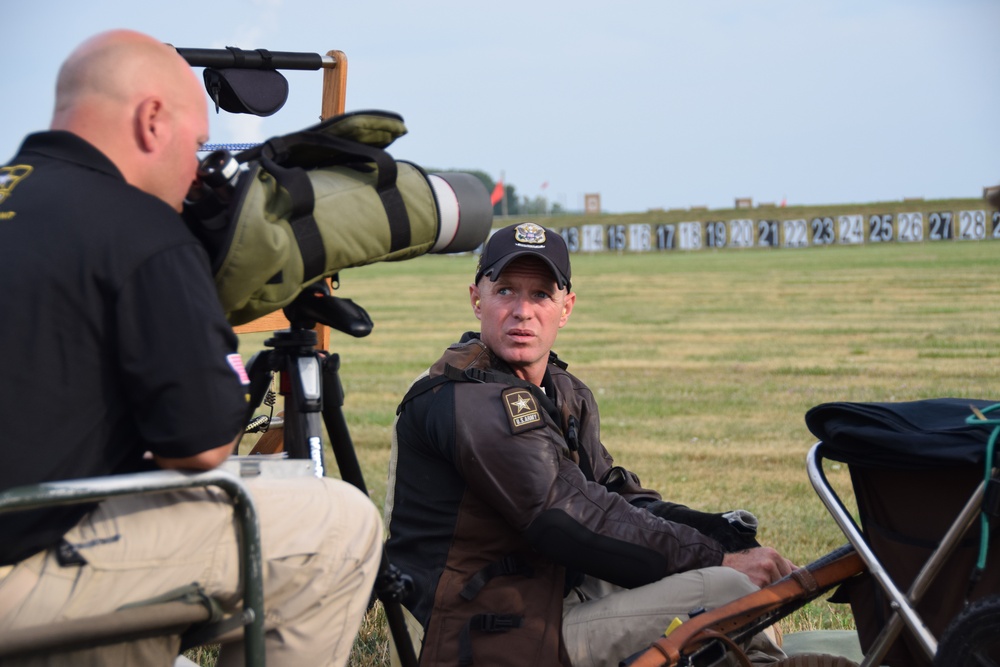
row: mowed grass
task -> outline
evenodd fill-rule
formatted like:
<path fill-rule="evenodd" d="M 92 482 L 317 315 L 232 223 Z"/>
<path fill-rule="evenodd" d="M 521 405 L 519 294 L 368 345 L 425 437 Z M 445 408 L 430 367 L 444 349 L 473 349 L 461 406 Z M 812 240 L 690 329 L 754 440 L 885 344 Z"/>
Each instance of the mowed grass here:
<path fill-rule="evenodd" d="M 807 409 L 828 401 L 903 401 L 946 396 L 992 399 L 999 396 L 997 297 L 993 290 L 999 246 L 989 242 L 928 242 L 858 247 L 573 255 L 573 285 L 578 303 L 555 348 L 595 393 L 601 405 L 603 441 L 620 464 L 638 473 L 645 485 L 660 490 L 667 499 L 710 511 L 746 508 L 761 520 L 760 539 L 802 565 L 846 542 L 812 490 L 805 472 L 805 454 L 815 441 L 802 420 Z M 409 382 L 465 330 L 478 329 L 467 298 L 476 259 L 469 255 L 423 257 L 399 263 L 382 263 L 343 272 L 338 293 L 366 307 L 376 325 L 371 335 L 360 340 L 332 332 L 329 349 L 342 357 L 342 378 L 347 395 L 344 410 L 373 501 L 382 507 L 394 411 Z M 817 601 L 782 622 L 783 631 L 852 627 L 849 607 Z M 352 665 L 387 665 L 384 621 L 376 609 L 365 622 Z M 846 471 L 832 466 L 827 472 L 838 489 L 849 490 Z M 265 336 L 243 335 L 241 351 L 247 359 Z"/>

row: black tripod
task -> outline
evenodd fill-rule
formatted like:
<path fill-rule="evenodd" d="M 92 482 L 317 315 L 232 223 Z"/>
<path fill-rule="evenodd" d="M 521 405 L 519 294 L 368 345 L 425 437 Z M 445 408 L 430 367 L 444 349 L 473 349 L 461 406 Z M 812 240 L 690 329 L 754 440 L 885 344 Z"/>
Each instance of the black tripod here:
<path fill-rule="evenodd" d="M 343 412 L 344 394 L 339 375 L 340 356 L 316 349 L 317 337 L 314 327 L 319 323 L 356 337 L 366 336 L 374 325 L 365 310 L 350 300 L 333 297 L 323 281 L 303 291 L 283 312 L 291 324 L 288 330 L 278 331 L 263 344 L 269 348 L 254 355 L 247 368 L 251 381 L 247 423 L 264 399 L 274 374 L 279 372 L 281 393 L 285 396 L 284 448 L 289 458 L 311 459 L 315 476 L 324 477 L 325 471 L 320 418 L 327 431 L 342 479 L 368 494 Z M 388 562 L 387 556 L 384 551 L 373 593 L 383 604 L 389 628 L 403 667 L 416 667 L 417 659 L 405 626 L 401 602 L 412 586 L 411 580 Z"/>

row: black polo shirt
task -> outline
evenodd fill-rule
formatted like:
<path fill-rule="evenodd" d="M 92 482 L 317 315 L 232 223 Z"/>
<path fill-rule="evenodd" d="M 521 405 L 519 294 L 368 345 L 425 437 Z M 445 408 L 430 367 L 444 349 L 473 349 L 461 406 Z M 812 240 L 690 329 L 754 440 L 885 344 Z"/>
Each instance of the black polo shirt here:
<path fill-rule="evenodd" d="M 160 200 L 126 183 L 118 169 L 96 148 L 69 132 L 46 132 L 28 136 L 17 155 L 0 172 L 0 402 L 6 418 L 0 433 L 0 489 L 31 483 L 130 472 L 150 466 L 142 457 L 147 450 L 166 457 L 186 457 L 227 443 L 239 432 L 245 408 L 244 389 L 237 371 L 236 339 L 219 305 L 206 253 L 174 210 Z M 89 508 L 76 507 L 0 516 L 0 564 L 14 562 L 56 542 Z"/>

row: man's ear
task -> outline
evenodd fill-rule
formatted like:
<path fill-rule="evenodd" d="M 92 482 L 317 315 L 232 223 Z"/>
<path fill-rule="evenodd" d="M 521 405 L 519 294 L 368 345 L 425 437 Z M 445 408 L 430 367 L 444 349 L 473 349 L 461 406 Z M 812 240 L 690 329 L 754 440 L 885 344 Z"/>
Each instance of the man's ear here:
<path fill-rule="evenodd" d="M 477 285 L 473 284 L 469 285 L 470 295 L 470 302 L 476 317 L 481 320 L 481 309 L 480 304 L 481 298 L 479 289 Z"/>
<path fill-rule="evenodd" d="M 575 304 L 575 300 L 576 296 L 574 292 L 568 292 L 564 300 L 561 316 L 559 322 L 559 328 L 562 328 L 566 324 Z"/>
<path fill-rule="evenodd" d="M 168 128 L 165 120 L 162 100 L 157 97 L 149 97 L 140 102 L 136 108 L 134 119 L 137 145 L 145 152 L 154 152 L 167 139 L 166 135 Z"/>

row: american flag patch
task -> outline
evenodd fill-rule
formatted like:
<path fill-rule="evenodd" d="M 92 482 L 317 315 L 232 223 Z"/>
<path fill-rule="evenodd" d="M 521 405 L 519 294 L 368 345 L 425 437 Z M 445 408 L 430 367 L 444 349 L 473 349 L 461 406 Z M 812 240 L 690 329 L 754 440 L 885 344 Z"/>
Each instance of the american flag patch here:
<path fill-rule="evenodd" d="M 243 385 L 249 385 L 250 381 L 241 357 L 237 352 L 226 356 L 227 361 L 239 378 Z"/>

